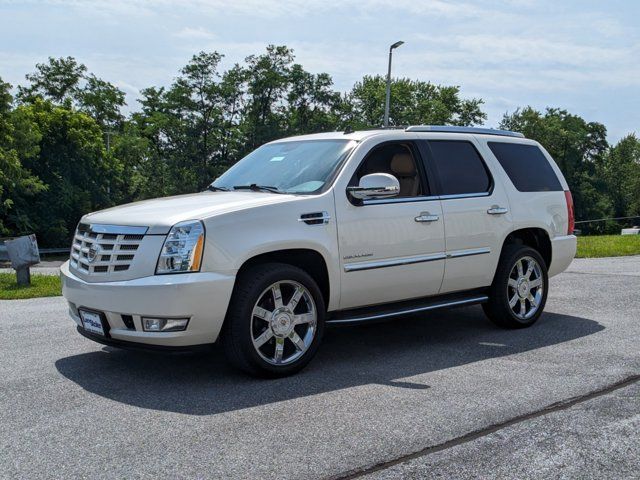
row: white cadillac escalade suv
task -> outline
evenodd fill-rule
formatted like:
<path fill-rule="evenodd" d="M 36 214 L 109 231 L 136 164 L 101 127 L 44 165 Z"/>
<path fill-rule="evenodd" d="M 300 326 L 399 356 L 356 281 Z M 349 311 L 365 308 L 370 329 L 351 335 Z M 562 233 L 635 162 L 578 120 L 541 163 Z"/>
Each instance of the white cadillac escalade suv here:
<path fill-rule="evenodd" d="M 276 140 L 255 150 L 213 182 L 206 192 L 138 202 L 88 214 L 81 219 L 73 241 L 70 260 L 62 266 L 63 291 L 80 334 L 106 345 L 173 349 L 220 342 L 230 362 L 244 371 L 261 376 L 284 376 L 300 370 L 316 354 L 326 325 L 373 321 L 444 307 L 481 304 L 487 316 L 502 328 L 530 327 L 542 314 L 548 291 L 548 278 L 567 269 L 576 251 L 572 198 L 566 182 L 552 158 L 538 143 L 513 132 L 476 128 L 417 126 L 404 129 L 318 134 Z"/>

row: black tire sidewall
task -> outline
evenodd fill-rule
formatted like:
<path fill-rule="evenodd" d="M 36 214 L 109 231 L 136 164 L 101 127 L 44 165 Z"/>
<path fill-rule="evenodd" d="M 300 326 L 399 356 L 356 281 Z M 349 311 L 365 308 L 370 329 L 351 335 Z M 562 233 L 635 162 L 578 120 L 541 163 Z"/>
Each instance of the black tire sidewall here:
<path fill-rule="evenodd" d="M 547 267 L 546 263 L 540 254 L 534 249 L 530 247 L 521 245 L 508 245 L 503 252 L 491 289 L 491 297 L 485 309 L 490 319 L 501 326 L 509 328 L 524 328 L 533 325 L 543 313 L 546 303 L 549 286 Z M 540 305 L 536 312 L 531 318 L 524 320 L 517 317 L 509 305 L 509 300 L 507 292 L 507 285 L 512 269 L 518 260 L 527 256 L 534 258 L 540 266 L 543 280 L 543 293 Z"/>
<path fill-rule="evenodd" d="M 326 309 L 322 293 L 313 278 L 303 270 L 292 265 L 277 263 L 270 263 L 257 266 L 249 269 L 240 275 L 236 284 L 223 330 L 223 343 L 227 344 L 226 352 L 230 353 L 229 358 L 235 366 L 253 375 L 264 377 L 280 377 L 290 375 L 304 368 L 315 355 L 324 334 L 325 318 Z M 288 280 L 298 282 L 308 289 L 315 304 L 317 315 L 316 331 L 315 336 L 309 348 L 301 357 L 291 364 L 279 366 L 273 365 L 265 361 L 254 348 L 252 340 L 251 327 L 252 314 L 254 306 L 266 288 L 274 283 Z"/>

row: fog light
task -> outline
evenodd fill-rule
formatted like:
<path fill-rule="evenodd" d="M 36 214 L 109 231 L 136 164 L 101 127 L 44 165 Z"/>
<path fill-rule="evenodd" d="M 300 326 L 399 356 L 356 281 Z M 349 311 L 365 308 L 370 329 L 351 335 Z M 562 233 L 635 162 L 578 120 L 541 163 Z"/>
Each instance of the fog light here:
<path fill-rule="evenodd" d="M 142 320 L 143 330 L 149 332 L 163 332 L 182 331 L 186 329 L 189 321 L 189 318 L 169 318 L 147 317 L 143 317 Z"/>

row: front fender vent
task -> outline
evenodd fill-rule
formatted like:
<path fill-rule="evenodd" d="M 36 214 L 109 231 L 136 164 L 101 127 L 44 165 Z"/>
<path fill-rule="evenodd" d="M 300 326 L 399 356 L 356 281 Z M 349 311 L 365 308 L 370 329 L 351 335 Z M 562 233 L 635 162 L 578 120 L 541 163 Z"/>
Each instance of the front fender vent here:
<path fill-rule="evenodd" d="M 303 222 L 308 225 L 319 225 L 328 224 L 331 217 L 325 210 L 321 212 L 306 213 L 301 215 L 298 221 Z"/>

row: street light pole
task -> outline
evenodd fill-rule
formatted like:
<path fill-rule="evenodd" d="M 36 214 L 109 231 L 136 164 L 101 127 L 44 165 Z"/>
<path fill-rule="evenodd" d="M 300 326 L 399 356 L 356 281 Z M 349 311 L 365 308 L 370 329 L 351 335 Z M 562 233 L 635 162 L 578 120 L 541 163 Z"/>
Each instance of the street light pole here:
<path fill-rule="evenodd" d="M 386 85 L 386 96 L 385 105 L 384 122 L 383 126 L 388 128 L 389 119 L 390 99 L 391 77 L 392 51 L 396 48 L 400 46 L 405 43 L 402 41 L 398 41 L 390 46 L 389 51 L 388 69 Z"/>

